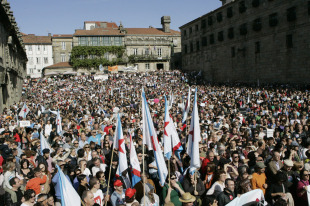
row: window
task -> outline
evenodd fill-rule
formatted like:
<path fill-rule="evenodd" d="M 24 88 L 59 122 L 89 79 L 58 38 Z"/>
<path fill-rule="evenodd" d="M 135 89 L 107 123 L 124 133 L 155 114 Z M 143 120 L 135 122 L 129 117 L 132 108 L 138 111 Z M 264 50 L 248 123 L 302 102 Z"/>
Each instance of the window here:
<path fill-rule="evenodd" d="M 199 29 L 198 24 L 196 24 L 195 27 L 195 31 L 198 31 Z"/>
<path fill-rule="evenodd" d="M 100 45 L 99 38 L 100 37 L 91 37 L 91 45 L 94 46 L 99 46 Z"/>
<path fill-rule="evenodd" d="M 34 61 L 33 63 L 33 57 L 29 57 L 28 60 L 29 58 L 29 64 L 32 65 L 33 65 Z"/>
<path fill-rule="evenodd" d="M 37 57 L 36 59 L 36 63 L 39 64 L 40 64 L 40 57 Z"/>
<path fill-rule="evenodd" d="M 220 13 L 217 13 L 216 17 L 217 15 L 217 21 L 220 22 L 224 19 L 222 17 L 222 12 L 218 12 Z"/>
<path fill-rule="evenodd" d="M 44 57 L 44 64 L 48 64 L 48 57 Z"/>
<path fill-rule="evenodd" d="M 239 29 L 240 29 L 240 35 L 246 35 L 247 33 L 247 27 L 246 23 L 245 23 L 241 25 Z"/>
<path fill-rule="evenodd" d="M 184 51 L 186 55 L 188 52 L 188 50 L 187 45 L 184 45 Z"/>
<path fill-rule="evenodd" d="M 32 46 L 28 46 L 28 51 L 32 51 Z"/>
<path fill-rule="evenodd" d="M 120 37 L 114 37 L 114 44 L 117 46 L 121 46 L 122 44 L 122 38 Z"/>
<path fill-rule="evenodd" d="M 43 50 L 45 53 L 46 49 L 46 45 L 43 45 Z"/>
<path fill-rule="evenodd" d="M 212 34 L 209 36 L 210 42 L 210 44 L 214 44 L 214 34 Z"/>
<path fill-rule="evenodd" d="M 240 3 L 239 1 L 239 13 L 244 13 L 246 10 L 247 9 L 245 5 L 245 1 L 241 1 Z"/>
<path fill-rule="evenodd" d="M 190 27 L 189 30 L 189 34 L 192 34 L 192 27 Z"/>
<path fill-rule="evenodd" d="M 269 15 L 269 26 L 272 27 L 277 26 L 278 22 L 278 14 L 276 13 L 272 13 L 274 14 Z"/>
<path fill-rule="evenodd" d="M 66 54 L 61 54 L 61 62 L 66 62 Z"/>
<path fill-rule="evenodd" d="M 201 22 L 201 28 L 204 29 L 206 28 L 206 19 L 203 19 Z"/>
<path fill-rule="evenodd" d="M 233 7 L 228 7 L 227 10 L 227 18 L 229 18 L 233 17 Z"/>
<path fill-rule="evenodd" d="M 198 41 L 196 41 L 196 51 L 199 51 L 200 49 L 200 42 Z"/>
<path fill-rule="evenodd" d="M 292 7 L 288 9 L 287 10 L 287 21 L 290 22 L 297 20 L 296 19 L 296 7 Z"/>
<path fill-rule="evenodd" d="M 66 42 L 61 42 L 62 50 L 65 50 L 66 48 Z"/>
<path fill-rule="evenodd" d="M 133 49 L 133 54 L 136 55 L 138 55 L 138 49 L 136 48 Z"/>
<path fill-rule="evenodd" d="M 105 52 L 107 53 L 104 53 L 104 58 L 108 60 L 109 60 L 109 55 L 110 57 L 109 52 Z"/>
<path fill-rule="evenodd" d="M 258 41 L 256 42 L 255 43 L 255 51 L 256 55 L 258 53 L 260 53 L 260 42 Z"/>
<path fill-rule="evenodd" d="M 147 48 L 145 50 L 145 55 L 150 55 L 150 50 L 151 49 Z"/>
<path fill-rule="evenodd" d="M 223 31 L 219 31 L 221 32 L 218 32 L 218 41 L 223 41 L 224 39 L 224 35 Z"/>
<path fill-rule="evenodd" d="M 205 36 L 201 38 L 203 39 L 201 40 L 202 42 L 202 46 L 207 46 L 207 37 Z"/>
<path fill-rule="evenodd" d="M 234 37 L 234 28 L 232 27 L 228 29 L 228 37 L 229 39 L 233 39 Z"/>
<path fill-rule="evenodd" d="M 109 37 L 103 37 L 103 42 L 104 46 L 110 46 L 111 44 L 111 38 Z"/>
<path fill-rule="evenodd" d="M 293 39 L 292 35 L 287 35 L 286 38 L 286 44 L 287 48 L 293 48 Z"/>
<path fill-rule="evenodd" d="M 310 1 L 308 1 L 308 15 L 310 15 Z"/>
<path fill-rule="evenodd" d="M 260 18 L 256 19 L 253 21 L 253 30 L 256 31 L 260 31 L 262 28 L 262 23 Z"/>
<path fill-rule="evenodd" d="M 162 50 L 163 49 L 159 48 L 157 50 L 157 54 L 160 58 L 162 55 Z"/>
<path fill-rule="evenodd" d="M 252 0 L 252 6 L 255 7 L 259 7 L 260 3 L 260 0 Z"/>
<path fill-rule="evenodd" d="M 235 47 L 231 47 L 231 57 L 235 57 Z"/>
<path fill-rule="evenodd" d="M 183 36 L 186 37 L 187 35 L 187 33 L 186 28 L 183 32 Z"/>
<path fill-rule="evenodd" d="M 37 51 L 40 52 L 40 45 L 37 46 Z"/>
<path fill-rule="evenodd" d="M 33 73 L 34 73 L 33 70 L 33 68 L 30 68 L 30 74 Z"/>
<path fill-rule="evenodd" d="M 146 71 L 147 70 L 151 69 L 150 68 L 150 64 L 145 64 Z"/>
<path fill-rule="evenodd" d="M 79 45 L 82 46 L 87 46 L 87 37 L 79 37 Z"/>
<path fill-rule="evenodd" d="M 214 17 L 210 16 L 208 18 L 208 24 L 210 27 L 213 23 L 213 18 Z"/>
<path fill-rule="evenodd" d="M 193 42 L 190 42 L 190 52 L 193 52 Z"/>

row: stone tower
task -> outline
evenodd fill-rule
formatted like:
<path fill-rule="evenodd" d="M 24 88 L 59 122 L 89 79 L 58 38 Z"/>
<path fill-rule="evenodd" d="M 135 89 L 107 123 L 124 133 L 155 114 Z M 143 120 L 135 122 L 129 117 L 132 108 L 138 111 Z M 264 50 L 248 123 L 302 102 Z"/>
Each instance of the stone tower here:
<path fill-rule="evenodd" d="M 170 31 L 170 26 L 171 20 L 170 16 L 165 16 L 161 17 L 161 22 L 163 29 L 164 32 L 169 33 Z"/>

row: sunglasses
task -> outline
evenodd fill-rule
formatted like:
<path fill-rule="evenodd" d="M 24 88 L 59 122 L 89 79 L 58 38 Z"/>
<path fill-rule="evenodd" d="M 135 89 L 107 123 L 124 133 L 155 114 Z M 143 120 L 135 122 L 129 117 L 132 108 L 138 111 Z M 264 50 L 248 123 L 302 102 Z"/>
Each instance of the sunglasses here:
<path fill-rule="evenodd" d="M 239 158 L 239 156 L 235 156 L 234 158 Z"/>
<path fill-rule="evenodd" d="M 89 147 L 84 147 L 87 148 L 91 148 Z"/>
<path fill-rule="evenodd" d="M 73 143 L 76 144 L 80 144 L 78 143 Z"/>
<path fill-rule="evenodd" d="M 309 176 L 309 174 L 304 174 L 304 176 Z"/>

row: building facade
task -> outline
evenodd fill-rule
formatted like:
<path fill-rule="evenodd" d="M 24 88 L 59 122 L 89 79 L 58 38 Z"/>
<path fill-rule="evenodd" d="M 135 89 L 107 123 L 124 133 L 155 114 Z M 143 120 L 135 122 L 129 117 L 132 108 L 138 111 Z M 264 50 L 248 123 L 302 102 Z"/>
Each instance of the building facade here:
<path fill-rule="evenodd" d="M 10 4 L 5 0 L 1 0 L 0 3 L 0 113 L 5 108 L 7 108 L 11 105 L 20 100 L 22 93 L 23 84 L 23 80 L 26 76 L 26 68 L 27 58 L 22 38 L 20 37 L 22 36 L 13 15 L 13 11 L 10 10 Z"/>
<path fill-rule="evenodd" d="M 114 23 L 102 22 L 84 22 L 84 29 L 75 31 L 73 35 L 73 46 L 122 46 L 126 49 L 122 58 L 124 59 L 123 64 L 119 67 L 137 66 L 139 71 L 153 71 L 160 69 L 168 70 L 172 68 L 177 68 L 181 65 L 180 61 L 181 53 L 181 33 L 170 29 L 170 16 L 165 16 L 161 18 L 162 28 L 155 28 L 151 27 L 147 28 L 124 28 L 122 24 L 118 26 Z M 110 61 L 117 58 L 114 54 L 105 53 L 105 58 Z M 85 58 L 93 58 L 91 57 L 82 57 Z"/>
<path fill-rule="evenodd" d="M 52 39 L 50 34 L 47 36 L 37 36 L 33 34 L 30 34 L 22 36 L 26 49 L 27 56 L 28 60 L 27 65 L 27 76 L 31 77 L 32 78 L 38 78 L 42 77 L 42 69 L 45 67 L 53 64 L 53 54 L 52 43 Z"/>
<path fill-rule="evenodd" d="M 73 45 L 73 36 L 69 34 L 68 35 L 64 34 L 54 34 L 52 37 L 53 58 L 54 65 L 55 64 L 62 62 L 68 62 L 70 61 L 71 53 Z"/>
<path fill-rule="evenodd" d="M 240 0 L 230 1 L 223 1 L 223 6 L 192 21 L 180 27 L 182 38 L 182 69 L 185 71 L 201 71 L 207 81 L 214 82 L 259 82 L 272 83 L 276 82 L 283 83 L 308 83 L 310 76 L 310 40 L 309 36 L 310 28 L 310 1 L 272 0 Z"/>

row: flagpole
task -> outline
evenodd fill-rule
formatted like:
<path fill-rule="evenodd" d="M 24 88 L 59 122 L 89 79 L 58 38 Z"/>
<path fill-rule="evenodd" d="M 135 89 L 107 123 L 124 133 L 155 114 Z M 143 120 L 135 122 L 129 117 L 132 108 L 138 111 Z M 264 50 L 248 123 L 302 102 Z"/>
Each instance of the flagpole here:
<path fill-rule="evenodd" d="M 109 193 L 110 180 L 111 174 L 112 165 L 114 150 L 114 148 L 112 148 L 112 153 L 110 163 L 110 167 L 108 180 L 107 191 L 106 197 L 107 196 L 109 195 Z M 107 203 L 107 202 L 105 199 L 104 205 L 108 204 Z"/>
<path fill-rule="evenodd" d="M 143 163 L 143 175 L 142 179 L 143 185 L 143 197 L 145 194 L 145 183 L 144 179 L 146 174 L 145 175 L 145 171 L 144 156 L 144 150 L 145 146 L 143 142 L 142 147 L 143 152 L 142 150 L 143 157 L 142 161 L 143 159 L 142 165 Z M 145 202 L 146 198 L 144 198 L 144 205 L 146 205 Z"/>
<path fill-rule="evenodd" d="M 169 187 L 171 187 L 170 174 L 170 159 L 168 159 L 168 175 L 169 183 Z"/>

